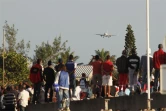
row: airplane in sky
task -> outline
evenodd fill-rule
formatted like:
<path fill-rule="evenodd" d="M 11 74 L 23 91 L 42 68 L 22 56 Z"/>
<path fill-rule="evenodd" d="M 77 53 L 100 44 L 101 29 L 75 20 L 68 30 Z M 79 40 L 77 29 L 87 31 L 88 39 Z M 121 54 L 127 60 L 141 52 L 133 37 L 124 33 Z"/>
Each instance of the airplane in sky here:
<path fill-rule="evenodd" d="M 104 38 L 104 37 L 108 37 L 108 38 L 112 36 L 116 36 L 117 35 L 113 35 L 106 33 L 102 34 L 97 34 L 95 35 L 99 35 Z"/>

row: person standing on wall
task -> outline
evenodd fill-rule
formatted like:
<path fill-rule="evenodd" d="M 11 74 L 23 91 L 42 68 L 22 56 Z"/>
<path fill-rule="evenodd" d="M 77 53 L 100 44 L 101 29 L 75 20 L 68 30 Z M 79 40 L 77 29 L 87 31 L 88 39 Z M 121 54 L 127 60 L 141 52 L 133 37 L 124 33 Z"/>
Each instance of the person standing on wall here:
<path fill-rule="evenodd" d="M 52 102 L 53 94 L 53 90 L 52 86 L 55 80 L 55 74 L 54 67 L 52 65 L 52 61 L 50 61 L 52 60 L 48 61 L 48 67 L 45 68 L 43 74 L 44 79 L 46 83 L 45 86 L 45 102 Z M 48 96 L 48 91 L 50 88 L 50 96 L 48 100 L 48 98 L 47 94 Z"/>
<path fill-rule="evenodd" d="M 72 54 L 71 56 L 70 54 L 69 59 L 66 64 L 66 68 L 68 73 L 69 73 L 70 83 L 70 87 L 69 85 L 70 91 L 70 95 L 71 99 L 73 95 L 74 97 L 75 92 L 76 84 L 75 72 L 76 66 L 77 68 L 77 64 L 78 63 L 74 62 L 73 58 L 74 59 Z"/>
<path fill-rule="evenodd" d="M 122 52 L 122 56 L 120 57 L 116 60 L 116 64 L 119 75 L 119 91 L 120 93 L 122 88 L 123 90 L 122 94 L 123 92 L 122 96 L 123 95 L 125 94 L 125 90 L 128 83 L 128 62 L 126 50 L 123 50 Z"/>
<path fill-rule="evenodd" d="M 128 63 L 129 77 L 129 84 L 132 91 L 135 91 L 135 87 L 137 84 L 137 79 L 139 68 L 140 63 L 140 59 L 138 55 L 137 57 L 136 50 L 134 49 L 131 50 L 132 56 L 131 54 L 128 58 Z"/>
<path fill-rule="evenodd" d="M 109 96 L 107 97 L 112 97 L 110 93 L 111 91 L 112 82 L 112 78 L 113 66 L 114 68 L 112 61 L 110 59 L 110 55 L 107 55 L 106 58 L 106 62 L 105 60 L 102 64 L 102 70 L 101 68 L 103 76 L 102 77 L 102 85 L 104 89 L 104 96 L 106 97 Z"/>
<path fill-rule="evenodd" d="M 102 78 L 101 69 L 102 61 L 99 57 L 99 55 L 95 55 L 97 56 L 93 56 L 89 64 L 90 65 L 94 66 L 93 67 L 93 71 L 92 82 L 92 86 L 93 94 L 95 95 L 96 92 L 95 89 L 98 84 L 99 87 L 103 86 L 102 85 Z M 101 96 L 101 93 L 102 89 L 100 88 L 100 92 L 99 96 Z"/>
<path fill-rule="evenodd" d="M 140 70 L 142 74 L 142 79 L 141 88 L 142 92 L 146 92 L 147 88 L 147 52 L 146 54 L 141 56 L 140 69 Z M 149 53 L 149 57 L 150 67 L 149 66 L 150 71 L 150 75 L 151 75 L 153 67 L 153 59 L 151 55 L 150 56 L 151 51 L 150 49 Z"/>
<path fill-rule="evenodd" d="M 34 85 L 34 92 L 33 99 L 32 103 L 40 103 L 39 99 L 40 91 L 41 86 L 43 81 L 42 70 L 42 60 L 41 59 L 37 59 L 37 63 L 33 65 L 31 69 L 30 70 L 30 80 Z"/>
<path fill-rule="evenodd" d="M 154 91 L 158 91 L 159 90 L 158 87 L 158 83 L 160 76 L 160 65 L 165 64 L 166 64 L 166 54 L 163 50 L 163 46 L 164 45 L 160 44 L 158 46 L 158 51 L 155 51 L 153 55 L 153 66 L 155 70 L 154 77 L 155 77 L 154 84 Z"/>

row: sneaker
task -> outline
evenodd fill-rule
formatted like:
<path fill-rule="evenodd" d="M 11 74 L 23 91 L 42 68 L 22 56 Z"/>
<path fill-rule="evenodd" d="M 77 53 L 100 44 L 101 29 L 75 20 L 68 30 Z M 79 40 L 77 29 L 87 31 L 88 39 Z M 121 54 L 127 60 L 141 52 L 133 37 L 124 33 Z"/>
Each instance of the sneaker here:
<path fill-rule="evenodd" d="M 70 109 L 71 108 L 67 107 L 63 110 L 68 111 L 70 111 Z"/>
<path fill-rule="evenodd" d="M 63 111 L 62 107 L 61 109 L 58 109 L 58 111 Z"/>
<path fill-rule="evenodd" d="M 99 96 L 99 98 L 104 98 L 101 96 Z"/>

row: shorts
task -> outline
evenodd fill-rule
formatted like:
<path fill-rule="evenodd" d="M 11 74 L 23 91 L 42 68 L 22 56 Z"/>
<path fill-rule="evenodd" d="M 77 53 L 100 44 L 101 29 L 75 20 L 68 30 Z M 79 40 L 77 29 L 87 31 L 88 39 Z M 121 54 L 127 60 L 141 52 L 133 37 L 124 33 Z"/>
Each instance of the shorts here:
<path fill-rule="evenodd" d="M 128 82 L 128 74 L 126 73 L 120 73 L 119 76 L 119 85 L 126 85 Z"/>
<path fill-rule="evenodd" d="M 102 85 L 105 86 L 105 85 L 112 86 L 112 76 L 108 75 L 103 75 L 102 78 Z"/>
<path fill-rule="evenodd" d="M 102 75 L 100 74 L 94 74 L 92 80 L 92 84 L 94 85 L 99 84 L 97 85 L 102 85 Z"/>

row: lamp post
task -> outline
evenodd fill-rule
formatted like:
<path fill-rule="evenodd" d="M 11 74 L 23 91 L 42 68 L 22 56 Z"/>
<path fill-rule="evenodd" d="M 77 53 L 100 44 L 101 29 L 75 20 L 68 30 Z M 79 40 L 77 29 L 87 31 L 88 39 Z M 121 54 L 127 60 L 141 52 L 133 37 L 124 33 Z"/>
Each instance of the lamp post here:
<path fill-rule="evenodd" d="M 150 67 L 149 63 L 150 65 L 149 60 L 149 0 L 146 0 L 146 29 L 147 43 L 147 78 L 148 90 L 147 105 L 147 110 L 150 110 L 151 109 L 151 105 L 150 90 L 150 69 L 149 65 Z"/>
<path fill-rule="evenodd" d="M 5 31 L 3 27 L 3 72 L 2 77 L 3 75 L 2 83 L 4 87 L 4 80 L 5 68 L 5 56 L 4 58 L 5 54 Z"/>

